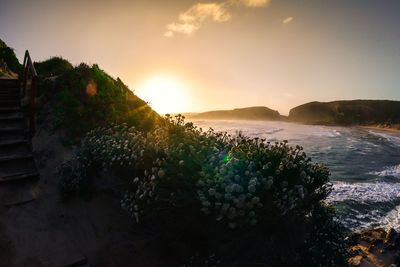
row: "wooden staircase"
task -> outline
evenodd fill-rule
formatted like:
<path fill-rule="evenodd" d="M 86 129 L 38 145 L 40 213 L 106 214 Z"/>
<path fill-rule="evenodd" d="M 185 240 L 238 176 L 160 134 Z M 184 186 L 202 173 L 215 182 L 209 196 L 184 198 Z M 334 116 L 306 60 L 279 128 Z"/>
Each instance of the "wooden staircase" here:
<path fill-rule="evenodd" d="M 29 129 L 27 121 L 21 108 L 21 85 L 19 79 L 0 79 L 0 184 L 24 180 L 32 180 L 39 179 L 39 174 L 36 167 L 33 156 Z"/>

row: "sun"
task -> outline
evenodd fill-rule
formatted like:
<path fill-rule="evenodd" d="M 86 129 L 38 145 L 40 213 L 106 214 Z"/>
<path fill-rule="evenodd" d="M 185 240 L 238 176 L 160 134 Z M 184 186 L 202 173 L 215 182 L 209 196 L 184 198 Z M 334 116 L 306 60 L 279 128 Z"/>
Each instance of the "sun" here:
<path fill-rule="evenodd" d="M 152 108 L 156 111 L 161 114 L 172 113 L 176 113 L 186 111 L 187 103 L 188 102 L 187 95 L 187 87 L 183 83 L 183 82 L 171 76 L 165 75 L 157 75 L 151 77 L 143 82 L 136 90 L 138 96 L 149 103 Z"/>

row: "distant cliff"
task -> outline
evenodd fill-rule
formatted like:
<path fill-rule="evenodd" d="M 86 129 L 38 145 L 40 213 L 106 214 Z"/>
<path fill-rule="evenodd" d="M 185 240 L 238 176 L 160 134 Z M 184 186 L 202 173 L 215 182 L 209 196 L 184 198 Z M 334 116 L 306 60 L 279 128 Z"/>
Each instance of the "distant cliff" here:
<path fill-rule="evenodd" d="M 317 102 L 311 102 L 296 107 L 290 110 L 288 117 L 290 121 L 311 124 L 338 125 L 364 125 L 384 123 L 400 123 L 400 101 L 378 100 L 351 100 L 349 101 Z"/>
<path fill-rule="evenodd" d="M 195 114 L 189 117 L 193 119 L 225 119 L 246 120 L 280 120 L 284 118 L 284 117 L 280 115 L 278 111 L 270 109 L 266 107 L 260 106 L 255 107 L 239 108 L 231 110 L 225 110 L 211 111 L 200 113 Z"/>

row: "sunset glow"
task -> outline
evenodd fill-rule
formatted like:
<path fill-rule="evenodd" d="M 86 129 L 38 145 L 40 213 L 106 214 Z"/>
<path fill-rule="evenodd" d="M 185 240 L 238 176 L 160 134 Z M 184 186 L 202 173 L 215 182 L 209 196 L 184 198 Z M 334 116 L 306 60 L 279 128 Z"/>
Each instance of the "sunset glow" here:
<path fill-rule="evenodd" d="M 187 88 L 182 82 L 175 78 L 171 76 L 165 75 L 157 75 L 151 77 L 143 82 L 138 88 L 136 92 L 143 100 L 147 101 L 154 110 L 161 114 L 182 112 L 187 109 Z"/>
<path fill-rule="evenodd" d="M 43 61 L 54 55 L 60 55 L 75 65 L 82 63 L 97 64 L 110 75 L 118 77 L 160 112 L 197 112 L 255 106 L 267 106 L 287 116 L 293 107 L 309 102 L 360 99 L 385 99 L 400 100 L 398 87 L 399 83 L 400 57 L 399 47 L 400 1 L 389 1 L 384 4 L 380 1 L 366 0 L 359 4 L 352 1 L 302 1 L 301 5 L 296 1 L 258 0 L 182 1 L 126 1 L 118 0 L 112 5 L 105 1 L 100 1 L 95 5 L 90 1 L 50 1 L 38 0 L 40 5 L 25 5 L 20 1 L 4 0 L 0 6 L 0 37 L 5 38 L 22 63 L 25 49 L 29 48 L 35 61 Z M 169 80 L 165 89 L 151 88 L 160 75 Z M 30 31 L 26 31 L 25 20 L 30 22 Z M 72 21 L 69 16 L 59 14 L 75 14 Z M 170 101 L 170 109 L 166 108 L 165 101 Z M 94 17 L 87 14 L 102 14 Z M 30 40 L 28 48 L 25 40 Z"/>

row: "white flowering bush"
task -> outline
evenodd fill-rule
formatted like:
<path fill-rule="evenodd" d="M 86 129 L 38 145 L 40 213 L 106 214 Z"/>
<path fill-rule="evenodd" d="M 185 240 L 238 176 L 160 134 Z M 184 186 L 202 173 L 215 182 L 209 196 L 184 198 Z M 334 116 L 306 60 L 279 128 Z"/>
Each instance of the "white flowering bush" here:
<path fill-rule="evenodd" d="M 92 130 L 85 137 L 74 161 L 74 165 L 61 186 L 69 193 L 92 184 L 90 181 L 101 173 L 106 173 L 121 184 L 121 205 L 136 222 L 155 225 L 169 245 L 176 248 L 174 252 L 180 256 L 189 256 L 199 252 L 208 255 L 215 253 L 222 259 L 240 265 L 248 265 L 255 261 L 262 262 L 271 266 L 340 266 L 343 262 L 343 249 L 339 240 L 342 236 L 340 224 L 333 220 L 333 215 L 323 201 L 330 192 L 329 171 L 325 166 L 312 163 L 300 147 L 291 148 L 286 141 L 272 144 L 257 138 L 252 139 L 239 134 L 235 136 L 198 129 L 178 116 L 174 119 L 167 116 L 164 124 L 147 133 L 140 132 L 123 124 Z"/>
<path fill-rule="evenodd" d="M 329 173 L 323 166 L 313 165 L 299 146 L 294 149 L 286 145 L 286 142 L 271 144 L 258 139 L 250 139 L 240 135 L 230 140 L 231 145 L 220 150 L 216 149 L 202 167 L 199 180 L 197 184 L 199 188 L 198 195 L 203 207 L 202 211 L 207 214 L 214 214 L 217 221 L 225 221 L 233 229 L 246 224 L 255 225 L 268 212 L 277 212 L 282 216 L 298 208 L 302 209 L 303 204 L 307 202 L 312 195 L 319 192 L 323 194 L 322 198 L 329 190 L 329 185 L 325 184 Z M 317 174 L 323 176 L 320 184 L 321 188 L 317 192 L 312 190 L 316 185 L 312 178 Z M 305 198 L 307 192 L 308 199 Z"/>

